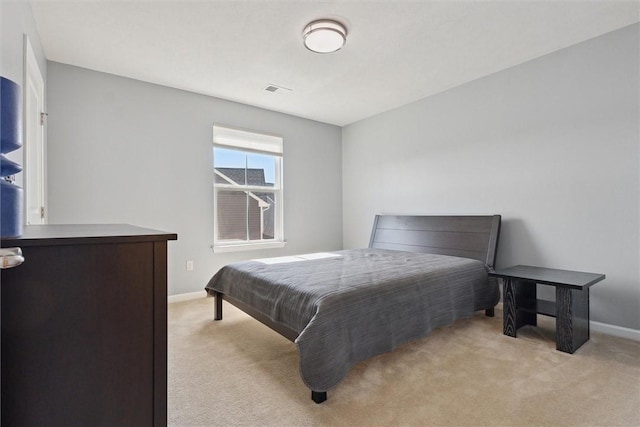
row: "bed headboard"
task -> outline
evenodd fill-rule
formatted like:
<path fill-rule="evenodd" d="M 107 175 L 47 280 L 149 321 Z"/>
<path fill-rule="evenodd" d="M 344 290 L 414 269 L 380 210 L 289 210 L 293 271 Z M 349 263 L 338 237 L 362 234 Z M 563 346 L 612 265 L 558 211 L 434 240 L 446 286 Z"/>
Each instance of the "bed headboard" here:
<path fill-rule="evenodd" d="M 414 216 L 392 215 L 376 215 L 370 240 L 369 247 L 374 248 L 410 251 L 447 255 L 476 259 L 484 262 L 491 267 L 494 267 L 499 235 L 501 219 L 501 215 L 475 216 Z"/>

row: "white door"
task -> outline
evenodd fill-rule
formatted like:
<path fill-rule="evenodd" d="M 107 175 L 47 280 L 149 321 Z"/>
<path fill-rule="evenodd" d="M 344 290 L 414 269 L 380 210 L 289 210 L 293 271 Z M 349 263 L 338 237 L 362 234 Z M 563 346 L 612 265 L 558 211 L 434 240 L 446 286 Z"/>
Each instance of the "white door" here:
<path fill-rule="evenodd" d="M 24 111 L 25 140 L 24 145 L 24 188 L 26 224 L 46 224 L 46 210 L 44 132 L 46 121 L 44 111 L 44 81 L 28 37 L 25 36 L 24 42 L 25 46 Z"/>

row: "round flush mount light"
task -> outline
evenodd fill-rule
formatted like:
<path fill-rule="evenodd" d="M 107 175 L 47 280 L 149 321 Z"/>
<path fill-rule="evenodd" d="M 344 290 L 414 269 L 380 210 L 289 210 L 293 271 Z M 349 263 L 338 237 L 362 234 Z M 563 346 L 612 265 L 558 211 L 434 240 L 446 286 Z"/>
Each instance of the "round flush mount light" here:
<path fill-rule="evenodd" d="M 326 19 L 312 21 L 305 28 L 303 32 L 303 38 L 305 47 L 310 50 L 317 53 L 329 53 L 334 52 L 342 48 L 346 41 L 346 36 L 347 32 L 345 27 L 338 22 Z"/>

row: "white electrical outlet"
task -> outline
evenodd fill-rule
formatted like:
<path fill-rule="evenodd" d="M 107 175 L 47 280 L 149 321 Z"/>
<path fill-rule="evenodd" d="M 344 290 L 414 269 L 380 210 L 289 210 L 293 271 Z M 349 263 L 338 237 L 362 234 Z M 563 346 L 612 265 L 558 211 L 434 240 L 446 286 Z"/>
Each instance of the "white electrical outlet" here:
<path fill-rule="evenodd" d="M 193 260 L 187 260 L 186 263 L 186 271 L 193 271 L 194 269 L 194 264 Z"/>

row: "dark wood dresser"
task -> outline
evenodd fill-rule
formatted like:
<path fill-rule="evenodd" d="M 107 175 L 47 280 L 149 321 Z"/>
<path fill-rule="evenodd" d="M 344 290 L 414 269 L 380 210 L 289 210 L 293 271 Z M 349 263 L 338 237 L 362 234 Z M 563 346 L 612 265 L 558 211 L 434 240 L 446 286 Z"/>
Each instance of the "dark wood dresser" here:
<path fill-rule="evenodd" d="M 176 234 L 125 225 L 44 225 L 25 227 L 22 238 L 1 240 L 2 248 L 21 247 L 25 260 L 22 265 L 1 271 L 1 301 L 1 426 L 166 426 L 167 415 L 167 240 L 177 240 Z"/>

